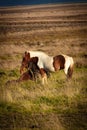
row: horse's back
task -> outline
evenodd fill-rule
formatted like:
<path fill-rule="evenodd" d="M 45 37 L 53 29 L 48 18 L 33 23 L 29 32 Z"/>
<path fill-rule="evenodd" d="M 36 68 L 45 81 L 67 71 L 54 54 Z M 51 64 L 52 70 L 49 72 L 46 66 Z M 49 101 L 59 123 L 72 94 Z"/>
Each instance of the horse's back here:
<path fill-rule="evenodd" d="M 36 57 L 34 56 L 38 57 L 38 65 L 40 68 L 44 68 L 45 66 L 46 61 L 50 58 L 49 57 L 46 53 L 39 51 L 26 51 L 30 53 L 30 57 Z"/>
<path fill-rule="evenodd" d="M 42 56 L 45 57 L 49 56 L 45 53 L 41 51 L 26 51 L 30 53 L 30 57 L 35 57 L 33 56 L 42 57 Z"/>

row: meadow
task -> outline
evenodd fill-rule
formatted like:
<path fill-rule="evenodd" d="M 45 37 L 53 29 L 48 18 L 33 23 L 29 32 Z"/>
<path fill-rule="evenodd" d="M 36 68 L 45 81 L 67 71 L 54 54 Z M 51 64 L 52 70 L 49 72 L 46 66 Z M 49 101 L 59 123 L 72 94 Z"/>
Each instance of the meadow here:
<path fill-rule="evenodd" d="M 6 7 L 0 8 L 0 130 L 44 130 L 87 130 L 87 3 L 76 3 L 74 4 L 66 4 L 46 5 L 28 6 Z M 19 83 L 14 82 L 8 83 L 6 82 L 16 79 L 20 78 L 20 72 L 19 72 L 23 55 L 26 50 L 39 50 L 44 52 L 51 56 L 63 53 L 72 56 L 75 62 L 73 76 L 71 80 L 67 80 L 63 70 L 55 73 L 51 73 L 48 79 L 48 84 L 42 85 L 40 80 L 38 78 L 37 82 L 31 81 L 27 81 Z"/>

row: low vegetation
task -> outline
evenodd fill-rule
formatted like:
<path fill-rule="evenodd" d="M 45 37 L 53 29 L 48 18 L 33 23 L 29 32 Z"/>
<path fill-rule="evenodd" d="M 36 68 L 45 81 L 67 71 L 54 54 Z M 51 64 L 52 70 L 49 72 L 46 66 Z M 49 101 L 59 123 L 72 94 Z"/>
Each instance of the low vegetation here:
<path fill-rule="evenodd" d="M 0 81 L 0 116 L 1 120 L 0 121 L 1 123 L 0 128 L 19 129 L 30 129 L 34 128 L 41 129 L 59 129 L 63 130 L 66 128 L 70 130 L 86 130 L 87 126 L 86 120 L 87 121 L 86 115 L 87 117 L 87 97 L 86 99 L 87 91 L 87 84 L 86 80 L 87 74 L 86 75 L 87 68 L 75 68 L 72 80 L 67 81 L 63 71 L 59 71 L 58 73 L 52 73 L 48 79 L 48 84 L 42 85 L 38 80 L 37 83 L 33 81 L 29 81 L 20 83 L 12 82 L 6 82 L 10 79 L 11 80 L 16 79 L 19 77 L 19 73 L 17 69 L 9 71 L 0 70 Z"/>
<path fill-rule="evenodd" d="M 46 5 L 42 7 L 38 6 L 32 8 L 28 6 L 23 7 L 5 8 L 0 8 L 0 130 L 60 130 L 87 130 L 87 64 L 86 60 L 87 56 L 87 35 L 86 37 L 87 29 L 87 4 L 81 4 L 59 5 Z M 27 50 L 38 50 L 43 51 L 49 55 L 56 55 L 62 53 L 72 56 L 75 62 L 74 71 L 72 79 L 67 80 L 63 70 L 55 73 L 51 73 L 47 84 L 42 85 L 39 79 L 35 82 L 30 80 L 24 82 L 18 83 L 14 81 L 20 77 L 20 73 L 19 71 L 23 54 Z"/>

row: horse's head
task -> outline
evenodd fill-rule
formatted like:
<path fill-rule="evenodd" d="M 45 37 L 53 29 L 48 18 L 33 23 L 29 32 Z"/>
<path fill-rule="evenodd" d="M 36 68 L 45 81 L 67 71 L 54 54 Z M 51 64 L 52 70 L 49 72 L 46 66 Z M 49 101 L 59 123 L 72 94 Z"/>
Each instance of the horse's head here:
<path fill-rule="evenodd" d="M 24 56 L 23 57 L 20 69 L 20 73 L 22 74 L 25 68 L 28 69 L 28 63 L 30 60 L 30 53 L 29 52 L 25 52 Z"/>

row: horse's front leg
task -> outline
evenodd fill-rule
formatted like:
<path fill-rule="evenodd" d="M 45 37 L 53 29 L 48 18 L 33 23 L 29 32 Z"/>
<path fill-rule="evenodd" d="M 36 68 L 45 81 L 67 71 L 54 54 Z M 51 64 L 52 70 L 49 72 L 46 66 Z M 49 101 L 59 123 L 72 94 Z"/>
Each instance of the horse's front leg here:
<path fill-rule="evenodd" d="M 41 67 L 40 72 L 42 79 L 42 84 L 46 83 L 47 85 L 47 76 L 46 71 L 42 68 Z"/>

